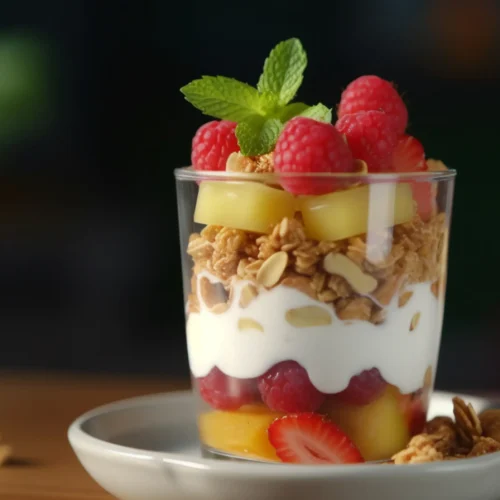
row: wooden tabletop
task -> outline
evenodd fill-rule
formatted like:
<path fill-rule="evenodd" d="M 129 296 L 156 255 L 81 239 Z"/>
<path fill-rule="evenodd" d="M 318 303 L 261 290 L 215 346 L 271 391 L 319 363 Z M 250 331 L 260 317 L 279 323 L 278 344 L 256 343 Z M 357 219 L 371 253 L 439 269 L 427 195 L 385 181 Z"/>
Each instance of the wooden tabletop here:
<path fill-rule="evenodd" d="M 117 400 L 148 394 L 189 388 L 189 381 L 101 376 L 90 376 L 61 373 L 0 373 L 0 432 L 4 443 L 13 446 L 13 456 L 0 470 L 0 500 L 109 500 L 113 498 L 95 483 L 79 464 L 68 443 L 66 433 L 70 423 L 82 413 L 97 406 Z"/>

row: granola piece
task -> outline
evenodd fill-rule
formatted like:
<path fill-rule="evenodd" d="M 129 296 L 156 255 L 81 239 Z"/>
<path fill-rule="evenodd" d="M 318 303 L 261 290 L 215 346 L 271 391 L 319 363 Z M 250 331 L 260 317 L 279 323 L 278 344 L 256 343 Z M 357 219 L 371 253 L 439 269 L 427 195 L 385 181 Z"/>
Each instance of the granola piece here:
<path fill-rule="evenodd" d="M 213 251 L 213 244 L 205 238 L 198 234 L 194 233 L 190 236 L 187 249 L 187 253 L 196 261 L 205 261 L 210 259 L 212 255 Z"/>
<path fill-rule="evenodd" d="M 1 466 L 6 463 L 8 459 L 12 456 L 12 449 L 10 446 L 3 444 L 5 445 L 0 445 L 0 466 Z"/>
<path fill-rule="evenodd" d="M 254 156 L 245 156 L 238 152 L 234 152 L 229 155 L 226 164 L 226 171 L 234 172 L 253 173 L 270 173 L 274 172 L 274 165 L 273 152 L 264 155 Z"/>
<path fill-rule="evenodd" d="M 370 317 L 370 322 L 376 325 L 383 323 L 385 321 L 387 314 L 386 310 L 376 306 L 374 306 L 372 310 L 371 319 Z"/>
<path fill-rule="evenodd" d="M 207 225 L 201 232 L 200 234 L 203 238 L 212 243 L 214 242 L 217 235 L 223 228 L 222 226 L 216 225 Z"/>
<path fill-rule="evenodd" d="M 341 320 L 362 320 L 369 321 L 371 316 L 373 304 L 370 299 L 363 297 L 353 297 L 355 298 L 341 299 L 335 303 L 335 307 L 337 315 Z"/>
<path fill-rule="evenodd" d="M 259 270 L 263 263 L 263 261 L 259 259 L 248 258 L 244 258 L 239 261 L 237 268 L 237 272 L 236 273 L 239 278 L 249 280 L 255 280 L 257 274 Z"/>
<path fill-rule="evenodd" d="M 405 277 L 402 275 L 395 274 L 390 277 L 376 289 L 372 296 L 377 302 L 383 306 L 387 306 L 391 303 L 393 298 L 399 291 L 402 287 L 404 283 Z"/>
<path fill-rule="evenodd" d="M 419 434 L 412 438 L 405 449 L 392 456 L 392 459 L 395 464 L 407 464 L 424 463 L 444 460 L 444 454 L 436 449 L 436 443 L 440 439 L 436 436 L 425 434 Z"/>
<path fill-rule="evenodd" d="M 483 436 L 491 438 L 495 440 L 500 443 L 500 409 L 490 409 L 482 412 L 479 416 L 483 432 Z"/>
<path fill-rule="evenodd" d="M 482 434 L 482 430 L 481 423 L 474 409 L 470 403 L 467 405 L 460 397 L 453 397 L 453 403 L 454 407 L 453 410 L 456 422 L 456 428 L 460 438 L 461 443 L 467 446 L 471 446 L 474 442 L 474 438 L 480 437 Z"/>
<path fill-rule="evenodd" d="M 491 453 L 500 451 L 500 443 L 496 440 L 490 437 L 485 437 L 481 436 L 481 437 L 476 438 L 474 444 L 467 457 L 475 457 Z"/>
<path fill-rule="evenodd" d="M 308 278 L 304 276 L 292 273 L 283 278 L 281 282 L 281 285 L 290 287 L 294 288 L 303 293 L 314 299 L 318 298 L 317 297 L 316 293 L 312 286 L 312 281 Z"/>
<path fill-rule="evenodd" d="M 347 281 L 342 277 L 337 275 L 333 275 L 328 278 L 327 287 L 335 293 L 337 298 L 346 298 L 353 294 L 353 290 Z"/>
<path fill-rule="evenodd" d="M 445 417 L 437 417 L 426 423 L 423 433 L 429 435 L 436 437 L 435 445 L 436 449 L 444 454 L 448 454 L 457 448 L 457 434 L 454 422 L 451 418 Z"/>

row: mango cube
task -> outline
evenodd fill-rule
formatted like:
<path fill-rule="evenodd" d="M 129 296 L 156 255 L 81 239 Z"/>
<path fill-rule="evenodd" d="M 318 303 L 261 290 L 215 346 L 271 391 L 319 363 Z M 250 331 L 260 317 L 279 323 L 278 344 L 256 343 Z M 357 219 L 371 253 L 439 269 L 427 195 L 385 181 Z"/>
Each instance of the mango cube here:
<path fill-rule="evenodd" d="M 399 401 L 390 386 L 384 392 L 377 400 L 367 405 L 361 406 L 349 405 L 335 402 L 327 403 L 325 410 L 332 420 L 346 433 L 359 449 L 364 459 L 368 461 L 387 459 L 405 447 L 409 441 L 410 437 L 407 420 Z"/>
<path fill-rule="evenodd" d="M 415 214 L 415 205 L 410 184 L 406 183 L 376 183 L 319 196 L 307 196 L 299 199 L 299 206 L 302 213 L 307 234 L 311 238 L 318 240 L 336 241 L 373 231 L 378 231 L 411 220 Z"/>
<path fill-rule="evenodd" d="M 290 193 L 255 182 L 229 182 L 205 181 L 200 184 L 198 197 L 194 215 L 195 222 L 203 224 L 212 224 L 261 233 L 267 233 L 285 217 L 293 217 L 295 210 L 295 199 Z"/>
<path fill-rule="evenodd" d="M 202 442 L 206 445 L 219 450 L 250 458 L 274 461 L 280 461 L 268 439 L 267 430 L 271 423 L 277 418 L 284 415 L 270 410 L 263 406 L 249 405 L 233 412 L 219 411 L 213 411 L 202 414 L 199 418 L 200 435 Z"/>

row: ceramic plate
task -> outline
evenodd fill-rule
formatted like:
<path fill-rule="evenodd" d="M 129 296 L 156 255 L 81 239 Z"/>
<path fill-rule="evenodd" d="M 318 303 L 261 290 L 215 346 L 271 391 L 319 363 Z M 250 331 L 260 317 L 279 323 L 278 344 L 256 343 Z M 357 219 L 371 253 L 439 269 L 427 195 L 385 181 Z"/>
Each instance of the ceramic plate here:
<path fill-rule="evenodd" d="M 103 488 L 121 500 L 209 500 L 285 499 L 290 500 L 362 500 L 378 498 L 386 500 L 434 500 L 446 498 L 457 500 L 500 500 L 500 453 L 470 459 L 404 466 L 377 465 L 311 466 L 253 463 L 202 458 L 199 449 L 195 418 L 195 404 L 190 392 L 178 392 L 132 399 L 104 406 L 87 413 L 75 421 L 69 429 L 69 439 L 74 450 L 85 469 Z M 450 415 L 452 411 L 451 394 L 436 392 L 433 397 L 429 416 Z M 493 402 L 484 399 L 464 396 L 478 411 L 495 406 Z"/>

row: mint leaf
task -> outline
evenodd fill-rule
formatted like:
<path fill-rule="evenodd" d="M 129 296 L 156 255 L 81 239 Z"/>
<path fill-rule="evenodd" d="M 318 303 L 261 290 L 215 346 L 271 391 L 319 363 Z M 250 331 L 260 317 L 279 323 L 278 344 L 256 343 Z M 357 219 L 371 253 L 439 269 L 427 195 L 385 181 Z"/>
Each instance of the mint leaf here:
<path fill-rule="evenodd" d="M 200 79 L 195 80 L 180 89 L 187 101 L 207 115 L 217 118 L 239 122 L 250 116 L 257 114 L 263 115 L 264 113 L 261 97 L 256 89 L 247 84 L 238 81 L 234 79 L 221 76 L 204 76 Z"/>
<path fill-rule="evenodd" d="M 268 119 L 261 116 L 254 116 L 238 124 L 235 131 L 242 154 L 246 156 L 254 156 L 268 153 L 273 149 L 283 126 L 280 120 L 274 118 Z"/>
<path fill-rule="evenodd" d="M 296 102 L 296 103 L 292 103 L 283 108 L 279 114 L 279 117 L 282 122 L 286 122 L 295 116 L 299 115 L 310 107 L 306 103 Z"/>
<path fill-rule="evenodd" d="M 300 41 L 296 38 L 292 38 L 278 44 L 271 52 L 265 62 L 263 72 L 259 80 L 257 87 L 260 92 L 268 91 L 278 96 L 278 101 L 280 105 L 285 105 L 293 99 L 303 80 L 303 73 L 307 65 L 307 57 Z"/>
<path fill-rule="evenodd" d="M 313 119 L 324 122 L 331 123 L 332 119 L 332 110 L 320 103 L 316 105 L 308 108 L 300 113 L 300 117 L 301 116 Z"/>

